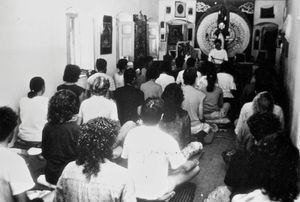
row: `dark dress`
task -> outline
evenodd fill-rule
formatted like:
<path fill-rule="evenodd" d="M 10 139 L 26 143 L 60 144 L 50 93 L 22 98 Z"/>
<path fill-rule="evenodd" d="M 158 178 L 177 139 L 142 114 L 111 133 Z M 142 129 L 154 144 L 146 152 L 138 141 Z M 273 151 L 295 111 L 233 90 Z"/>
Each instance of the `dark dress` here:
<path fill-rule="evenodd" d="M 56 124 L 54 125 L 50 124 L 46 124 L 43 130 L 42 141 L 42 156 L 47 160 L 45 171 L 46 180 L 50 183 L 55 185 L 57 182 L 64 168 L 69 162 L 74 161 L 77 157 L 77 143 L 80 133 L 80 129 L 76 122 L 69 122 L 62 124 Z"/>
<path fill-rule="evenodd" d="M 138 119 L 138 115 L 137 110 L 138 106 L 141 106 L 144 102 L 144 93 L 140 90 L 134 87 L 129 85 L 125 85 L 125 86 L 116 89 L 115 93 L 114 91 L 114 98 L 115 98 L 118 110 L 118 115 L 120 122 L 122 125 L 126 122 L 130 120 L 133 121 L 137 121 Z"/>
<path fill-rule="evenodd" d="M 75 93 L 78 98 L 79 100 L 79 98 L 82 94 L 83 92 L 84 94 L 85 89 L 75 84 L 70 85 L 64 84 L 62 84 L 57 87 L 57 91 L 65 89 L 70 90 Z"/>

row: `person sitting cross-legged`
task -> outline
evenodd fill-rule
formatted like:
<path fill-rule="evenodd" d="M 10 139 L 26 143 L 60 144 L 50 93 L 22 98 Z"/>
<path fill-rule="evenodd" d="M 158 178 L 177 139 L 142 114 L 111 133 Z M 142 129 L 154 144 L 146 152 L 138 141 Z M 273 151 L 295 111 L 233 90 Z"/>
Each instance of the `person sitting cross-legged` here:
<path fill-rule="evenodd" d="M 38 202 L 45 201 L 40 198 L 38 198 L 31 200 L 27 197 L 26 191 L 30 189 L 35 185 L 28 168 L 23 158 L 8 148 L 8 143 L 11 139 L 13 135 L 15 129 L 17 125 L 18 116 L 11 108 L 7 107 L 0 107 L 0 159 L 1 163 L 0 170 L 0 202 Z M 51 200 L 54 194 L 50 194 L 52 196 L 47 200 Z M 44 196 L 44 199 L 50 196 L 49 195 Z"/>
<path fill-rule="evenodd" d="M 170 135 L 162 131 L 159 127 L 159 123 L 163 115 L 163 101 L 159 98 L 148 98 L 142 107 L 141 113 L 142 125 L 136 127 L 129 131 L 125 139 L 123 148 L 122 159 L 128 159 L 128 169 L 133 178 L 135 185 L 137 198 L 149 200 L 164 200 L 173 196 L 175 187 L 191 179 L 199 173 L 200 169 L 198 160 L 187 160 L 187 159 L 180 150 L 179 146 L 175 139 Z M 170 164 L 171 173 L 168 173 Z"/>
<path fill-rule="evenodd" d="M 114 92 L 114 97 L 116 101 L 118 111 L 118 115 L 120 120 L 121 125 L 128 121 L 137 121 L 141 105 L 143 104 L 144 100 L 144 93 L 140 90 L 136 88 L 135 88 L 134 84 L 136 80 L 136 73 L 134 69 L 126 69 L 124 73 L 124 76 L 125 86 L 116 89 L 115 94 Z"/>
<path fill-rule="evenodd" d="M 81 103 L 77 122 L 79 125 L 83 123 L 87 123 L 88 121 L 97 117 L 106 117 L 117 121 L 118 119 L 117 107 L 115 103 L 112 99 L 108 99 L 107 96 L 110 84 L 109 85 L 109 80 L 105 77 L 101 76 L 97 76 L 99 77 L 95 78 L 92 85 L 90 85 L 90 91 L 92 95 L 91 97 L 85 100 Z"/>
<path fill-rule="evenodd" d="M 94 202 L 113 202 L 117 201 L 128 202 L 135 202 L 136 200 L 134 185 L 133 181 L 126 169 L 112 162 L 111 161 L 113 152 L 112 148 L 119 131 L 119 123 L 110 119 L 102 117 L 98 117 L 89 121 L 81 126 L 81 135 L 78 141 L 78 157 L 75 161 L 71 162 L 67 165 L 58 181 L 56 191 L 55 202 L 64 202 L 62 201 L 79 202 L 85 201 Z"/>

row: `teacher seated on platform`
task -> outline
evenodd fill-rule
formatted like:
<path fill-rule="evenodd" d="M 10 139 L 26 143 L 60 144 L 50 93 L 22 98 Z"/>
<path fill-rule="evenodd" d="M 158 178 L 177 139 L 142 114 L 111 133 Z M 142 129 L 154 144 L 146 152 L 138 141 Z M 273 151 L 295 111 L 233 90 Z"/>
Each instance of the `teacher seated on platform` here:
<path fill-rule="evenodd" d="M 221 48 L 222 46 L 222 41 L 220 39 L 216 39 L 214 43 L 215 43 L 215 48 L 211 50 L 208 56 L 208 61 L 209 61 L 215 64 L 219 65 L 223 63 L 224 61 L 228 61 L 228 56 L 226 50 Z"/>

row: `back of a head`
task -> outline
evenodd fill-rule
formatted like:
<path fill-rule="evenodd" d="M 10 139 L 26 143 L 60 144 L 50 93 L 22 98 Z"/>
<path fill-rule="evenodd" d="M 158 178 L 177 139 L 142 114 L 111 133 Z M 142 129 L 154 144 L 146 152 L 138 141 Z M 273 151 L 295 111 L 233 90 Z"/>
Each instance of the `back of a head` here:
<path fill-rule="evenodd" d="M 272 94 L 266 91 L 259 93 L 253 100 L 253 109 L 255 113 L 273 112 L 274 106 L 274 100 Z"/>
<path fill-rule="evenodd" d="M 51 98 L 49 102 L 48 117 L 48 122 L 52 124 L 62 124 L 70 120 L 74 117 L 74 115 L 78 114 L 79 108 L 79 104 L 80 106 L 79 100 L 75 93 L 69 90 L 61 90 L 57 92 L 51 97 Z"/>
<path fill-rule="evenodd" d="M 163 62 L 160 68 L 162 70 L 160 71 L 168 74 L 170 74 L 172 69 L 171 65 L 171 61 L 166 60 L 168 61 L 163 61 Z"/>
<path fill-rule="evenodd" d="M 271 112 L 267 112 L 263 113 L 256 113 L 249 117 L 248 121 L 247 119 L 247 124 L 249 128 L 251 133 L 255 139 L 256 141 L 260 141 L 262 139 L 267 136 L 275 133 L 279 131 L 280 129 L 280 122 L 277 116 L 275 115 Z"/>
<path fill-rule="evenodd" d="M 106 78 L 102 76 L 97 77 L 93 82 L 91 86 L 90 84 L 90 90 L 93 95 L 106 95 L 109 89 L 110 85 L 109 80 Z"/>
<path fill-rule="evenodd" d="M 215 88 L 215 87 L 217 80 L 217 76 L 215 72 L 211 72 L 207 74 L 207 86 L 206 88 L 207 92 L 212 92 Z"/>
<path fill-rule="evenodd" d="M 195 68 L 189 68 L 185 70 L 184 71 L 183 76 L 184 84 L 187 85 L 192 85 L 190 86 L 194 85 L 195 82 L 197 77 L 197 69 Z"/>
<path fill-rule="evenodd" d="M 195 67 L 196 60 L 194 58 L 190 57 L 191 58 L 188 58 L 186 62 L 187 68 Z"/>
<path fill-rule="evenodd" d="M 77 82 L 81 73 L 81 71 L 79 67 L 80 66 L 69 64 L 65 67 L 63 78 L 63 81 L 73 83 Z"/>
<path fill-rule="evenodd" d="M 30 92 L 27 94 L 28 98 L 32 98 L 36 96 L 38 92 L 39 92 L 45 89 L 45 83 L 43 78 L 39 77 L 33 77 L 30 81 L 29 88 L 30 86 Z"/>
<path fill-rule="evenodd" d="M 99 58 L 96 60 L 96 70 L 97 68 L 98 72 L 101 72 L 106 73 L 107 71 L 107 61 L 105 59 Z"/>
<path fill-rule="evenodd" d="M 167 85 L 161 97 L 163 99 L 164 103 L 164 113 L 163 120 L 167 122 L 173 121 L 176 117 L 177 112 L 180 116 L 182 111 L 181 105 L 184 99 L 184 97 L 183 92 L 179 84 L 174 83 L 170 83 L 172 84 Z"/>
<path fill-rule="evenodd" d="M 179 55 L 178 56 L 175 60 L 175 62 L 177 69 L 182 69 L 183 66 L 185 61 L 183 56 Z"/>
<path fill-rule="evenodd" d="M 17 125 L 18 116 L 17 115 L 11 108 L 7 107 L 0 107 L 0 142 L 1 142 L 7 139 L 13 131 Z"/>
<path fill-rule="evenodd" d="M 153 79 L 157 79 L 159 76 L 159 69 L 157 67 L 153 66 L 152 66 L 147 70 L 146 75 L 146 79 L 147 81 Z"/>
<path fill-rule="evenodd" d="M 112 159 L 113 151 L 112 147 L 119 132 L 120 127 L 117 121 L 102 117 L 98 117 L 89 121 L 81 126 L 81 134 L 78 141 L 78 152 L 79 150 L 78 158 L 76 162 L 77 165 L 83 165 L 84 167 L 83 172 L 88 180 L 92 175 L 97 176 L 97 175 L 101 168 L 100 164 L 104 163 L 105 159 Z"/>
<path fill-rule="evenodd" d="M 136 71 L 134 69 L 130 68 L 131 69 L 126 69 L 124 73 L 124 83 L 127 84 L 131 84 L 135 81 L 136 77 Z"/>
<path fill-rule="evenodd" d="M 117 68 L 121 71 L 124 71 L 127 67 L 128 60 L 126 59 L 120 59 L 117 64 Z"/>
<path fill-rule="evenodd" d="M 143 105 L 141 111 L 141 118 L 142 120 L 145 125 L 154 125 L 158 124 L 164 111 L 164 104 L 161 98 L 148 98 Z"/>

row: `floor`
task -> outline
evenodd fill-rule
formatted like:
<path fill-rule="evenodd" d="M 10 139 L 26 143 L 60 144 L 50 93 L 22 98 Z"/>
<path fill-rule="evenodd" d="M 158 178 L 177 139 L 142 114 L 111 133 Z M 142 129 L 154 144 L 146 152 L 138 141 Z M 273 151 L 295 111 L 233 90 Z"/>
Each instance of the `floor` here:
<path fill-rule="evenodd" d="M 225 150 L 233 148 L 234 138 L 234 134 L 233 129 L 228 129 L 225 131 L 221 131 L 217 133 L 214 139 L 212 144 L 204 146 L 204 153 L 200 159 L 200 163 L 201 169 L 200 173 L 191 181 L 197 185 L 194 202 L 202 202 L 208 195 L 212 191 L 217 187 L 224 184 L 223 180 L 225 175 L 225 164 L 222 158 L 221 153 Z"/>

